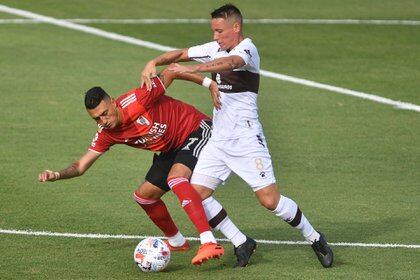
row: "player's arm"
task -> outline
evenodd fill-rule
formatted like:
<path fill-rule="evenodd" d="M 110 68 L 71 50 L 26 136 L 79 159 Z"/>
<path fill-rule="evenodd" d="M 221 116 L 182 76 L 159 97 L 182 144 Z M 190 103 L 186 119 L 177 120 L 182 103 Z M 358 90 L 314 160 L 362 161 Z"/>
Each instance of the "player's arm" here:
<path fill-rule="evenodd" d="M 224 57 L 220 58 L 204 63 L 192 65 L 181 65 L 176 63 L 167 68 L 173 72 L 185 73 L 208 72 L 212 72 L 214 73 L 227 71 L 231 71 L 238 68 L 242 67 L 246 64 L 244 60 L 241 56 L 237 55 L 231 55 L 233 56 Z"/>
<path fill-rule="evenodd" d="M 55 181 L 61 179 L 67 179 L 80 176 L 84 174 L 90 167 L 100 156 L 102 154 L 88 150 L 81 158 L 72 164 L 68 167 L 62 170 L 58 171 L 45 170 L 39 174 L 38 178 L 40 182 Z"/>
<path fill-rule="evenodd" d="M 190 81 L 208 88 L 211 94 L 212 99 L 214 105 L 216 109 L 220 109 L 221 107 L 220 97 L 220 93 L 218 89 L 217 83 L 209 78 L 197 73 L 183 73 L 171 71 L 168 70 L 169 67 L 167 67 L 158 75 L 166 88 L 172 83 L 174 79 L 178 79 L 183 80 Z"/>
<path fill-rule="evenodd" d="M 146 85 L 147 90 L 151 90 L 152 87 L 151 78 L 155 77 L 157 72 L 156 66 L 167 65 L 172 63 L 177 62 L 189 61 L 188 53 L 188 49 L 180 49 L 178 50 L 170 51 L 163 54 L 155 58 L 147 63 L 143 70 L 141 74 L 141 79 L 140 86 Z"/>

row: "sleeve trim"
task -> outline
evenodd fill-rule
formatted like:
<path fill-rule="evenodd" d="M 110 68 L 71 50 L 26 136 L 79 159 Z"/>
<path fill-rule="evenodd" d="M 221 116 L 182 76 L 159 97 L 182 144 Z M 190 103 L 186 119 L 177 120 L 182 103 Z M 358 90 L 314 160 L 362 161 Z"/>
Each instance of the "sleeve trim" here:
<path fill-rule="evenodd" d="M 103 154 L 103 152 L 99 152 L 90 148 L 88 150 L 98 154 Z"/>

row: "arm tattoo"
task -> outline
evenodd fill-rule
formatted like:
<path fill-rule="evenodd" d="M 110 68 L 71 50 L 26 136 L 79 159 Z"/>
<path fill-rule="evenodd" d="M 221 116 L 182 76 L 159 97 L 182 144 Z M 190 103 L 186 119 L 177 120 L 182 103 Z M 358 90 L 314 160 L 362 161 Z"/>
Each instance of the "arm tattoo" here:
<path fill-rule="evenodd" d="M 74 163 L 67 168 L 60 171 L 59 170 L 60 178 L 61 179 L 66 179 L 75 177 L 80 176 L 80 174 L 77 167 L 78 167 L 78 164 L 76 163 Z"/>
<path fill-rule="evenodd" d="M 154 59 L 155 63 L 157 66 L 162 65 L 167 65 L 174 62 L 178 62 L 182 54 L 182 50 L 175 50 L 161 55 Z"/>

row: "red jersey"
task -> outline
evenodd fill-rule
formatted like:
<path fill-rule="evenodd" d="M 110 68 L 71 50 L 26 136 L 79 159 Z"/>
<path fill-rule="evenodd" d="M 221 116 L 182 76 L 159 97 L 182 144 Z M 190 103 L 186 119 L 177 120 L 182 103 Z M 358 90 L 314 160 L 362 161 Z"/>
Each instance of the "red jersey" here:
<path fill-rule="evenodd" d="M 190 105 L 183 102 L 164 95 L 166 89 L 160 79 L 156 77 L 152 81 L 152 90 L 148 91 L 144 88 L 136 88 L 118 97 L 116 101 L 117 107 L 122 113 L 122 124 L 112 129 L 100 128 L 93 139 L 89 150 L 99 153 L 105 153 L 113 144 L 125 144 L 136 148 L 154 151 L 160 151 L 164 152 L 178 149 L 185 142 L 189 135 L 199 127 L 201 120 L 209 118 Z"/>

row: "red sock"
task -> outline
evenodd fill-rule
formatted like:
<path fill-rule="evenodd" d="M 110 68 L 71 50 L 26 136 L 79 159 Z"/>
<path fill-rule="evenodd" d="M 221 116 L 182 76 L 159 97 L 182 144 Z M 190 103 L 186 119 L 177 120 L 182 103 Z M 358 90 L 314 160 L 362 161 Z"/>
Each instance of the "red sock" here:
<path fill-rule="evenodd" d="M 199 195 L 194 189 L 187 179 L 182 177 L 175 177 L 171 178 L 168 178 L 168 184 L 172 190 L 178 198 L 184 210 L 187 214 L 197 230 L 200 234 L 206 231 L 209 231 L 210 229 L 202 203 L 201 197 Z"/>
<path fill-rule="evenodd" d="M 135 201 L 142 207 L 154 224 L 160 228 L 166 237 L 172 237 L 178 233 L 178 228 L 174 223 L 170 215 L 164 202 L 160 199 L 147 199 L 143 198 L 135 192 L 133 196 Z"/>

